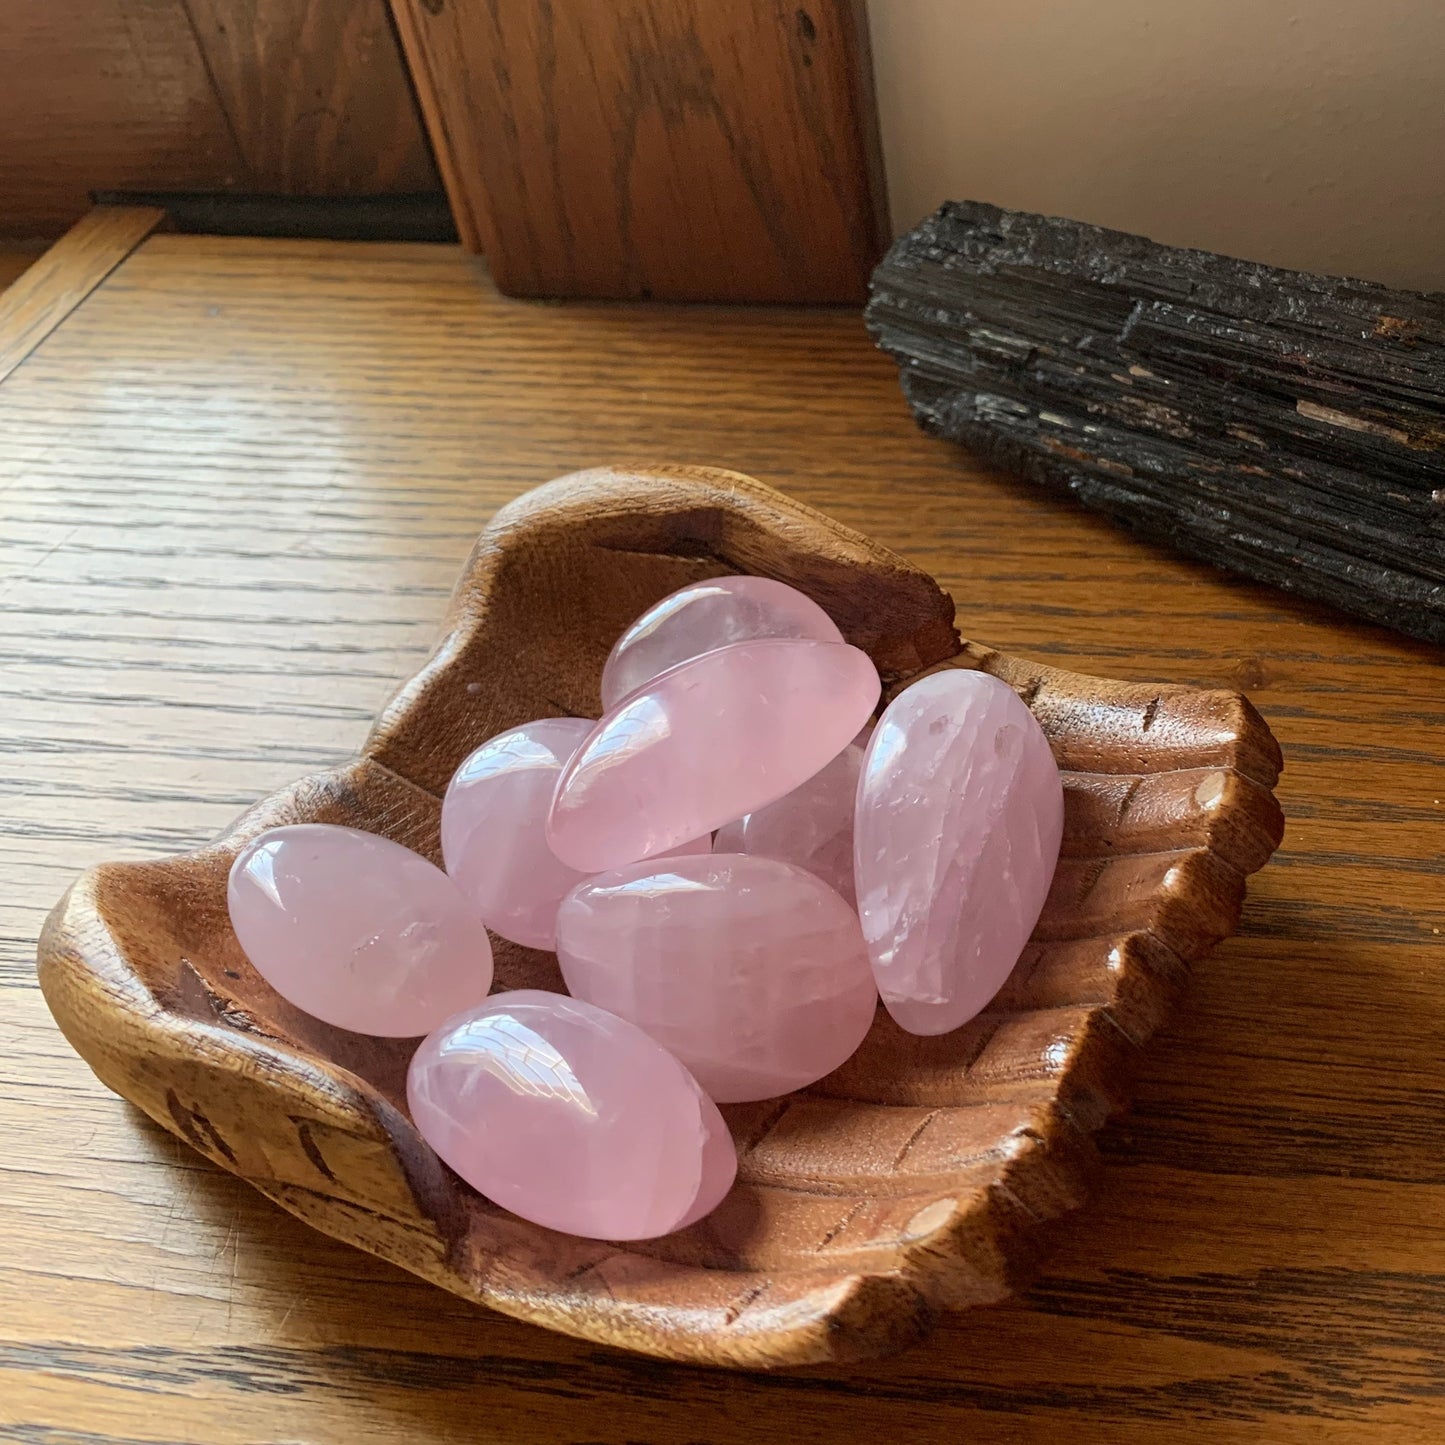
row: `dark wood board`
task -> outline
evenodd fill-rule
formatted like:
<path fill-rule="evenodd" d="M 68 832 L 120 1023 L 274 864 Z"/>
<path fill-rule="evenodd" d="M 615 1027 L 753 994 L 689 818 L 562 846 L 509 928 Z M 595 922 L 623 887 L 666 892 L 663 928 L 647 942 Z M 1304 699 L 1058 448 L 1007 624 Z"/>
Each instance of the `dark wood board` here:
<path fill-rule="evenodd" d="M 59 5 L 50 0 L 5 0 L 0 5 L 0 235 L 15 237 L 57 236 L 86 213 L 92 188 L 196 187 L 243 184 L 245 165 L 219 106 L 183 0 L 79 0 Z"/>
<path fill-rule="evenodd" d="M 947 205 L 895 244 L 874 275 L 866 319 L 876 341 L 899 362 L 904 392 L 924 430 L 962 442 L 1009 471 L 1054 486 L 1187 553 L 1432 641 L 1445 641 L 1445 296 L 1394 291 L 1369 282 L 1292 272 L 1156 243 L 1126 233 L 969 202 Z"/>
<path fill-rule="evenodd" d="M 384 0 L 50 0 L 4 0 L 0 5 L 0 237 L 57 236 L 86 212 L 94 192 L 214 191 L 335 196 L 435 192 L 441 189 Z"/>
<path fill-rule="evenodd" d="M 248 174 L 247 190 L 260 193 L 341 196 L 421 192 L 438 188 L 438 180 L 384 0 L 184 0 L 219 103 L 234 134 Z"/>
<path fill-rule="evenodd" d="M 856 0 L 595 0 L 391 0 L 463 243 L 484 254 L 501 291 L 526 296 L 777 302 L 862 302 L 869 271 L 883 250 L 885 205 L 865 19 Z"/>

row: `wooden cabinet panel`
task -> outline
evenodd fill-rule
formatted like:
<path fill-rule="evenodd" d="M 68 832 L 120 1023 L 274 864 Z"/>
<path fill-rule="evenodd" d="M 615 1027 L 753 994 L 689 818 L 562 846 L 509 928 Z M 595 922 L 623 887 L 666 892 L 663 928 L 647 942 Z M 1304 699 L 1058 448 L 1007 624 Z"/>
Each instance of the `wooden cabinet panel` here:
<path fill-rule="evenodd" d="M 486 254 L 497 285 L 510 294 L 781 302 L 857 302 L 883 246 L 883 198 L 865 21 L 853 0 L 812 0 L 805 6 L 770 0 L 391 0 L 463 241 Z"/>
<path fill-rule="evenodd" d="M 436 190 L 440 186 L 383 0 L 185 0 L 223 112 L 228 118 L 254 191 L 288 194 L 369 194 Z"/>
<path fill-rule="evenodd" d="M 439 185 L 383 0 L 66 0 L 0 0 L 0 236 L 55 235 L 87 210 L 91 191 L 222 191 L 318 195 L 357 195 L 435 190 Z"/>
<path fill-rule="evenodd" d="M 182 0 L 4 0 L 0 5 L 0 234 L 19 236 L 58 233 L 88 209 L 91 189 L 224 189 L 245 184 L 240 153 L 218 104 Z"/>

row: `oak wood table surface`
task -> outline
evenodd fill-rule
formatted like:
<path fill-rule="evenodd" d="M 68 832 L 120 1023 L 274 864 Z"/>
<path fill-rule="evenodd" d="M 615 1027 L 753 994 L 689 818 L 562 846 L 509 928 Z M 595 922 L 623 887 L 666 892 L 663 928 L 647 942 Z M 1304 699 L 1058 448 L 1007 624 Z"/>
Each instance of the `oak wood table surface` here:
<path fill-rule="evenodd" d="M 915 432 L 895 380 L 852 313 L 538 304 L 499 299 L 480 265 L 453 248 L 149 236 L 111 224 L 119 250 L 97 284 L 92 245 L 72 304 L 30 294 L 15 304 L 30 338 L 0 388 L 0 1346 L 0 1439 L 43 1445 L 435 1442 L 1034 1441 L 1437 1441 L 1445 1438 L 1445 1085 L 1444 678 L 1436 651 L 1173 557 Z M 1243 688 L 1274 726 L 1284 748 L 1285 845 L 1252 884 L 1240 931 L 1196 969 L 1180 1013 L 1143 1059 L 1136 1110 L 1102 1135 L 1102 1185 L 1091 1207 L 1062 1226 L 1044 1275 L 1017 1302 L 954 1320 L 902 1358 L 764 1377 L 669 1366 L 570 1341 L 473 1308 L 311 1231 L 213 1167 L 102 1089 L 52 1026 L 33 979 L 34 942 L 45 912 L 85 865 L 189 848 L 277 785 L 350 756 L 388 692 L 423 656 L 472 539 L 498 505 L 529 486 L 587 464 L 645 457 L 729 465 L 781 487 L 910 556 L 955 593 L 965 636 L 1084 672 Z"/>

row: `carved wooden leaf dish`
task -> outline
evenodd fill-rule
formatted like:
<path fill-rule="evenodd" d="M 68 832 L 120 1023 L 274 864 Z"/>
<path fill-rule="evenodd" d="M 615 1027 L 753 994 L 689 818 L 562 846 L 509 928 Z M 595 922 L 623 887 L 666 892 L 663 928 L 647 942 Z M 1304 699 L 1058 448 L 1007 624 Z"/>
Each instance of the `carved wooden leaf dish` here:
<path fill-rule="evenodd" d="M 81 878 L 53 913 L 40 940 L 40 981 L 61 1029 L 106 1085 L 302 1219 L 464 1297 L 559 1331 L 673 1359 L 757 1368 L 876 1354 L 914 1340 L 940 1312 L 1001 1300 L 1026 1277 L 1043 1224 L 1082 1202 L 1095 1129 L 1124 1102 L 1131 1059 L 1159 1024 L 1187 966 L 1235 927 L 1246 875 L 1264 864 L 1281 837 L 1277 744 L 1249 702 L 1234 693 L 1113 683 L 1024 662 L 956 638 L 952 602 L 930 578 L 883 548 L 749 478 L 713 469 L 670 467 L 584 472 L 540 488 L 499 511 L 470 558 L 434 656 L 387 706 L 355 763 L 299 782 L 250 810 L 217 843 L 178 858 L 101 866 Z M 373 830 L 438 858 L 439 797 L 462 756 L 490 735 L 541 715 L 597 715 L 600 668 L 621 627 L 665 593 L 693 580 L 740 571 L 775 577 L 811 594 L 876 662 L 892 692 L 935 666 L 983 668 L 1017 687 L 1044 726 L 1066 777 L 1065 852 L 1042 920 L 1014 975 L 988 1014 L 941 1039 L 905 1036 L 882 1014 L 861 1051 L 837 1073 L 796 1097 L 727 1109 L 741 1151 L 740 1181 L 716 1214 L 674 1237 L 625 1248 L 570 1238 L 517 1220 L 482 1200 L 435 1159 L 403 1112 L 408 1042 L 364 1038 L 322 1025 L 279 1000 L 248 966 L 226 918 L 226 877 L 233 855 L 258 830 L 289 821 L 325 821 Z M 560 987 L 553 956 L 498 943 L 498 987 Z"/>

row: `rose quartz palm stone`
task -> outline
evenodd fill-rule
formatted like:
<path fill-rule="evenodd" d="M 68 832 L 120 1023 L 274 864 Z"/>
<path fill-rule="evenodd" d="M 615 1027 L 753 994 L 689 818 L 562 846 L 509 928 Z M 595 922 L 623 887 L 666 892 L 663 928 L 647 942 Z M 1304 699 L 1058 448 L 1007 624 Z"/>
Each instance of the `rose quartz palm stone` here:
<path fill-rule="evenodd" d="M 452 1014 L 485 998 L 493 980 L 493 958 L 486 930 L 452 880 L 428 860 L 385 837 L 345 827 L 303 823 L 271 829 L 251 841 L 234 860 L 228 881 L 229 914 L 241 947 L 262 977 L 284 998 L 324 1022 L 361 1033 L 390 1037 L 422 1036 Z"/>
<path fill-rule="evenodd" d="M 731 1187 L 737 1168 L 735 1147 L 720 1113 L 683 1066 L 640 1029 L 581 1000 L 537 990 L 500 994 L 449 1020 L 421 1044 L 410 1065 L 406 1092 L 411 1115 L 423 1138 L 452 1169 L 491 1201 L 537 1224 L 583 1237 L 621 1241 L 655 1238 L 692 1223 L 713 1209 Z"/>
<path fill-rule="evenodd" d="M 777 800 L 814 775 L 846 747 L 872 712 L 880 692 L 879 677 L 868 655 L 846 644 L 808 640 L 767 639 L 733 644 L 682 663 L 653 679 L 604 717 L 562 773 L 547 825 L 548 844 L 562 861 L 581 872 L 599 872 L 658 855 Z"/>
<path fill-rule="evenodd" d="M 561 771 L 596 725 L 589 719 L 554 718 L 537 720 L 496 736 L 469 755 L 454 775 L 443 801 L 440 836 L 447 870 L 488 927 L 503 938 L 532 948 L 554 949 L 557 908 L 568 892 L 588 875 L 568 867 L 552 851 L 545 838 L 546 819 Z M 710 851 L 711 839 L 702 836 L 676 850 L 693 853 Z"/>
<path fill-rule="evenodd" d="M 714 1101 L 729 1102 L 770 1098 L 808 1085 L 842 1064 L 861 1043 L 875 1016 L 877 995 L 857 917 L 839 895 L 811 874 L 789 863 L 737 853 L 637 863 L 582 883 L 564 902 L 558 914 L 558 956 L 569 991 L 635 1023 L 682 1061 Z"/>
<path fill-rule="evenodd" d="M 1045 736 L 1029 709 L 1008 685 L 983 672 L 951 669 L 927 676 L 902 692 L 884 712 L 869 743 L 860 780 L 855 828 L 855 872 L 861 921 L 884 1004 L 903 1029 L 926 1036 L 951 1031 L 981 1012 L 1007 979 L 1038 919 L 1054 873 L 1062 837 L 1063 795 L 1060 775 Z"/>
<path fill-rule="evenodd" d="M 858 783 L 864 750 L 851 742 L 833 761 L 786 796 L 719 829 L 714 840 L 715 853 L 739 852 L 783 860 L 804 868 L 832 887 L 851 905 L 855 900 L 853 869 L 853 826 Z"/>
<path fill-rule="evenodd" d="M 689 585 L 667 596 L 632 623 L 615 643 L 602 674 L 601 693 L 604 710 L 610 710 L 626 697 L 674 665 L 731 643 L 762 638 L 788 638 L 843 642 L 839 629 L 819 606 L 798 590 L 768 578 L 741 575 L 723 577 Z"/>

